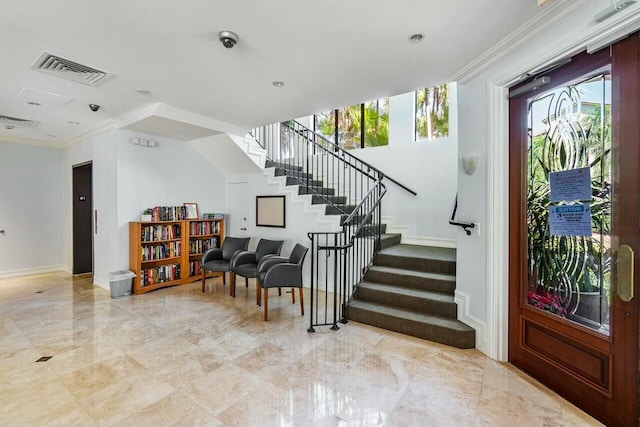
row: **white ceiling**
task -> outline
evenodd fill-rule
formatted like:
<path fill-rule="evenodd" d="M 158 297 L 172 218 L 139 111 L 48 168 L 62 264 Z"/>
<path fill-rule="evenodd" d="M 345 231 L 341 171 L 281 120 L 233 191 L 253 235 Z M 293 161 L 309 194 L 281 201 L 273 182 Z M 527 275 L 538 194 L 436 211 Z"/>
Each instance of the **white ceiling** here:
<path fill-rule="evenodd" d="M 183 0 L 179 1 L 129 0 L 88 1 L 84 0 L 0 0 L 0 83 L 0 114 L 40 122 L 35 128 L 0 129 L 0 140 L 47 143 L 57 146 L 111 123 L 115 124 L 156 103 L 240 127 L 248 128 L 385 96 L 393 95 L 449 80 L 456 73 L 543 10 L 533 0 L 350 0 L 346 1 L 270 0 Z M 115 75 L 99 87 L 92 87 L 29 69 L 43 50 Z M 34 106 L 20 93 L 25 87 L 72 99 L 65 103 L 55 102 L 65 98 L 46 96 L 53 101 Z M 218 40 L 217 33 L 223 29 L 235 31 L 241 39 L 234 49 L 225 49 Z M 414 33 L 425 34 L 422 43 L 410 43 L 407 38 Z M 270 82 L 281 79 L 287 85 L 277 89 Z M 96 113 L 89 109 L 90 102 L 102 106 Z M 150 94 L 139 94 L 136 88 L 148 89 Z M 140 124 L 147 131 L 152 119 Z M 157 125 L 166 129 L 167 120 Z"/>

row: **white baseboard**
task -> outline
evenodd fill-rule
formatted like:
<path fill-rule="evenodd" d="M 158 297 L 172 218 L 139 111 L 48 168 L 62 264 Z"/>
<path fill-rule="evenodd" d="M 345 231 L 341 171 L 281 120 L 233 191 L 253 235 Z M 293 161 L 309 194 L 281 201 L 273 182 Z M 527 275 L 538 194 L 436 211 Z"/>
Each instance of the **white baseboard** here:
<path fill-rule="evenodd" d="M 475 329 L 476 333 L 476 348 L 483 353 L 487 355 L 486 322 L 479 319 L 469 312 L 469 295 L 456 289 L 455 294 L 454 301 L 457 305 L 457 316 L 460 321 Z"/>
<path fill-rule="evenodd" d="M 108 280 L 106 280 L 99 278 L 96 276 L 94 276 L 93 280 L 93 284 L 108 291 L 110 291 L 110 286 Z"/>
<path fill-rule="evenodd" d="M 68 266 L 62 265 L 50 265 L 48 266 L 44 266 L 32 268 L 11 270 L 4 271 L 0 271 L 0 279 L 17 277 L 24 276 L 43 274 L 57 272 L 68 272 Z"/>
<path fill-rule="evenodd" d="M 457 244 L 456 240 L 452 239 L 435 238 L 431 237 L 415 236 L 407 236 L 403 235 L 401 243 L 406 244 L 437 247 L 448 248 L 456 248 Z"/>

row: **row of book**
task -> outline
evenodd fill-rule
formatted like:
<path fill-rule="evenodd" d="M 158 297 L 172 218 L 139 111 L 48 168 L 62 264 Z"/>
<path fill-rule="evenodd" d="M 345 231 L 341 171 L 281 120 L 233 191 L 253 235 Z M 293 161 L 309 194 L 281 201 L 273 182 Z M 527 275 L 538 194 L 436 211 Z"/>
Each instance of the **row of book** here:
<path fill-rule="evenodd" d="M 154 245 L 146 245 L 141 248 L 141 252 L 142 261 L 146 261 L 157 260 L 168 258 L 177 257 L 181 255 L 181 241 L 176 241 L 174 242 L 162 243 Z"/>
<path fill-rule="evenodd" d="M 180 264 L 169 264 L 163 266 L 147 269 L 141 271 L 141 278 L 140 285 L 141 287 L 154 285 L 155 284 L 167 282 L 180 279 Z"/>
<path fill-rule="evenodd" d="M 200 275 L 202 271 L 201 268 L 201 263 L 198 261 L 191 261 L 189 262 L 190 276 L 199 275 Z"/>
<path fill-rule="evenodd" d="M 141 227 L 141 240 L 144 242 L 149 242 L 163 240 L 179 239 L 181 236 L 181 226 L 178 224 L 172 224 L 170 225 L 147 225 Z"/>
<path fill-rule="evenodd" d="M 187 211 L 187 207 L 183 206 L 158 206 L 151 209 L 152 221 L 174 221 L 188 219 Z"/>
<path fill-rule="evenodd" d="M 213 237 L 209 239 L 198 239 L 190 240 L 189 245 L 189 254 L 198 254 L 202 253 L 207 250 L 213 248 L 219 248 L 219 237 Z"/>
<path fill-rule="evenodd" d="M 200 222 L 190 222 L 190 235 L 203 235 L 218 234 L 220 231 L 220 223 L 216 221 L 204 221 Z"/>

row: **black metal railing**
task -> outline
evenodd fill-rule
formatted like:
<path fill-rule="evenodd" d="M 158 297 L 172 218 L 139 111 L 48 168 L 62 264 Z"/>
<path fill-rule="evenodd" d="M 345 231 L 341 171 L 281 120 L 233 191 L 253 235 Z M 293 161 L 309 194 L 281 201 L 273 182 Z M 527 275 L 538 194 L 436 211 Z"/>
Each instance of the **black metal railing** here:
<path fill-rule="evenodd" d="M 340 216 L 341 231 L 307 233 L 311 243 L 311 270 L 310 333 L 317 326 L 331 325 L 332 329 L 338 329 L 338 322 L 346 323 L 348 305 L 356 289 L 380 248 L 381 228 L 381 201 L 386 191 L 383 179 L 390 180 L 405 190 L 415 195 L 414 191 L 388 177 L 376 168 L 352 155 L 323 136 L 293 120 L 255 129 L 250 132 L 266 151 L 267 167 L 272 166 L 276 168 L 276 174 L 287 176 L 291 183 L 302 186 L 304 193 L 313 195 L 313 203 L 327 204 L 326 212 Z"/>

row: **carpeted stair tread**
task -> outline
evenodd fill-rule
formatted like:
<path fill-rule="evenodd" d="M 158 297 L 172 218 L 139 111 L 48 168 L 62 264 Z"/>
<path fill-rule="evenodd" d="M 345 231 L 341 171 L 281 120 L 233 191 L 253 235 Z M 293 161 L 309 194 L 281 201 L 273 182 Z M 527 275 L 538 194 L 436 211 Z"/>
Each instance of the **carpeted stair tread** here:
<path fill-rule="evenodd" d="M 383 233 L 385 234 L 381 234 L 381 248 L 383 249 L 400 243 L 402 235 L 400 234 L 389 234 Z"/>
<path fill-rule="evenodd" d="M 293 171 L 302 171 L 304 167 L 300 166 L 286 163 L 281 163 L 272 161 L 267 159 L 265 163 L 265 168 L 269 168 L 272 167 L 290 170 Z"/>
<path fill-rule="evenodd" d="M 340 215 L 344 213 L 349 214 L 354 211 L 354 209 L 358 206 L 354 205 L 337 204 L 335 205 L 327 205 L 325 210 L 325 214 L 330 215 Z"/>
<path fill-rule="evenodd" d="M 396 308 L 357 300 L 353 300 L 349 305 L 348 311 L 350 320 L 425 339 L 460 348 L 475 348 L 475 330 L 458 320 L 441 316 L 420 313 L 410 310 Z"/>
<path fill-rule="evenodd" d="M 335 189 L 318 186 L 312 186 L 308 188 L 303 185 L 296 183 L 299 187 L 298 194 L 301 195 L 311 194 L 334 195 L 335 193 Z"/>
<path fill-rule="evenodd" d="M 275 176 L 291 176 L 297 178 L 312 179 L 313 175 L 309 173 L 304 172 L 295 170 L 287 170 L 283 168 L 276 167 L 275 170 Z"/>
<path fill-rule="evenodd" d="M 455 249 L 426 247 L 425 246 L 399 244 L 381 250 L 377 255 L 374 261 L 374 265 L 426 272 L 455 275 L 456 271 Z"/>
<path fill-rule="evenodd" d="M 345 196 L 333 196 L 325 195 L 324 197 L 319 195 L 313 195 L 312 198 L 312 204 L 325 204 L 329 203 L 338 204 L 345 204 L 347 200 Z"/>
<path fill-rule="evenodd" d="M 446 248 L 432 247 L 417 245 L 402 244 L 389 248 L 379 252 L 379 254 L 406 257 L 410 257 L 434 259 L 446 261 L 456 261 L 456 250 L 452 248 Z"/>
<path fill-rule="evenodd" d="M 286 181 L 286 185 L 299 185 L 315 187 L 320 187 L 324 184 L 323 181 L 319 180 L 304 178 L 300 178 L 294 177 L 287 175 Z"/>
<path fill-rule="evenodd" d="M 383 266 L 373 265 L 368 270 L 365 276 L 365 280 L 376 283 L 382 283 L 411 288 L 430 291 L 453 294 L 455 290 L 456 282 L 456 275 L 435 273 Z"/>
<path fill-rule="evenodd" d="M 405 288 L 392 285 L 363 281 L 358 287 L 359 289 L 363 287 L 375 290 L 389 292 L 389 293 L 407 296 L 424 299 L 428 299 L 443 303 L 454 303 L 454 296 L 450 294 L 430 291 L 418 290 L 409 288 Z"/>
<path fill-rule="evenodd" d="M 386 284 L 363 281 L 358 286 L 355 297 L 357 300 L 405 309 L 447 317 L 456 319 L 457 313 L 457 305 L 454 301 L 454 296 L 451 294 L 408 288 Z"/>

